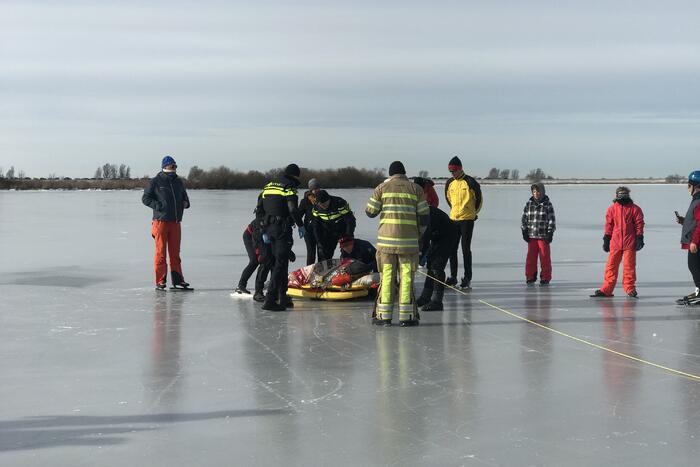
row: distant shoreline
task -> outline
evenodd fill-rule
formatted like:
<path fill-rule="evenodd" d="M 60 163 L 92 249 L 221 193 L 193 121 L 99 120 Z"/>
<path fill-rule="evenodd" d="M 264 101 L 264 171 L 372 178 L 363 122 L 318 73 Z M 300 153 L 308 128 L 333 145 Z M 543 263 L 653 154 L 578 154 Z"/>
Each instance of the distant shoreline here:
<path fill-rule="evenodd" d="M 49 187 L 45 182 L 43 187 L 39 187 L 28 184 L 27 188 L 19 186 L 8 188 L 0 188 L 0 191 L 58 191 L 62 192 L 79 191 L 142 191 L 146 185 L 144 181 L 138 184 L 128 184 L 132 186 L 116 186 L 118 181 L 112 180 L 102 186 L 99 180 L 94 180 L 89 186 L 77 187 Z M 608 185 L 679 185 L 686 182 L 672 183 L 663 179 L 549 179 L 541 181 L 546 185 L 564 185 L 575 186 Z M 482 186 L 528 186 L 534 183 L 526 179 L 518 180 L 477 179 Z M 255 190 L 259 188 L 222 188 L 188 187 L 188 190 L 195 191 L 203 190 L 230 191 Z M 364 186 L 350 187 L 346 186 L 342 187 L 325 186 L 329 189 L 369 189 L 374 187 Z M 444 185 L 449 178 L 445 177 L 431 179 L 438 185 Z M 303 186 L 298 189 L 303 192 Z"/>

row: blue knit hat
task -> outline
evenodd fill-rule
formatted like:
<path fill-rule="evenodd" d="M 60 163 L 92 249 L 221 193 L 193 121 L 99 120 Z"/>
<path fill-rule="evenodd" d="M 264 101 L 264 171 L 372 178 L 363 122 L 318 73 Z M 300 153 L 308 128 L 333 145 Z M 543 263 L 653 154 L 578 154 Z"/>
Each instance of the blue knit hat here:
<path fill-rule="evenodd" d="M 177 165 L 175 160 L 170 156 L 168 156 L 170 155 L 166 156 L 162 159 L 161 168 L 164 168 L 169 165 Z"/>

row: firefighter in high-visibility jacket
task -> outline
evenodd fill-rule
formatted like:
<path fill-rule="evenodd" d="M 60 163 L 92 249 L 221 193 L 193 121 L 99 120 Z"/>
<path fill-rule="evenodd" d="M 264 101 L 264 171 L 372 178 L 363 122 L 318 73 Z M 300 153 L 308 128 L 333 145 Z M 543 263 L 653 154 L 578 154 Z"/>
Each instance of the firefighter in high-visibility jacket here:
<path fill-rule="evenodd" d="M 373 325 L 391 325 L 394 306 L 395 285 L 398 277 L 399 322 L 401 326 L 414 326 L 419 324 L 419 316 L 414 291 L 414 276 L 418 265 L 419 253 L 419 241 L 429 222 L 429 207 L 425 200 L 422 188 L 408 179 L 402 161 L 393 161 L 389 168 L 390 178 L 375 188 L 374 192 L 366 206 L 366 214 L 370 217 L 380 216 L 377 246 L 377 260 L 381 281 L 373 316 Z"/>
<path fill-rule="evenodd" d="M 261 224 L 263 231 L 263 241 L 270 246 L 270 251 L 274 261 L 269 285 L 262 308 L 269 311 L 283 311 L 288 308 L 293 308 L 293 302 L 287 294 L 288 274 L 290 256 L 293 243 L 292 228 L 296 223 L 300 239 L 304 237 L 305 233 L 301 215 L 298 209 L 297 187 L 299 186 L 300 168 L 295 164 L 290 164 L 285 169 L 283 174 L 277 179 L 266 184 L 259 197 L 256 212 L 256 217 Z"/>

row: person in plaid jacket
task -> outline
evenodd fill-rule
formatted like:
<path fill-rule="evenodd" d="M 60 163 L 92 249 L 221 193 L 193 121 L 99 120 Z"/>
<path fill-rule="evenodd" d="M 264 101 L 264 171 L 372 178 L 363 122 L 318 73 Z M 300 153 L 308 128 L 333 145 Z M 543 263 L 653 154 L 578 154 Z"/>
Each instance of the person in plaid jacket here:
<path fill-rule="evenodd" d="M 525 268 L 526 284 L 533 284 L 537 277 L 537 262 L 539 257 L 541 270 L 540 279 L 540 285 L 547 285 L 551 281 L 552 273 L 550 247 L 556 227 L 555 222 L 555 215 L 553 206 L 545 192 L 544 183 L 536 183 L 531 186 L 532 196 L 525 205 L 522 217 L 521 228 L 524 241 L 528 243 L 528 249 Z"/>

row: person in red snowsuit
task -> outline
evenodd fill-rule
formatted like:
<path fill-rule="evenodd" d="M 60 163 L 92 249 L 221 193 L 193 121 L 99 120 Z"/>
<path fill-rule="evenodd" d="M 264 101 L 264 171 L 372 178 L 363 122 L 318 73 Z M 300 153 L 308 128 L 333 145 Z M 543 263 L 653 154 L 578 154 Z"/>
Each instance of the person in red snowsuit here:
<path fill-rule="evenodd" d="M 595 291 L 592 297 L 611 297 L 617 281 L 620 262 L 624 259 L 623 272 L 623 287 L 629 297 L 637 298 L 636 283 L 636 252 L 642 249 L 644 245 L 644 217 L 641 208 L 635 204 L 630 197 L 630 190 L 626 187 L 618 187 L 616 191 L 616 197 L 606 213 L 603 248 L 605 252 L 609 252 L 603 283 L 599 289 Z"/>

